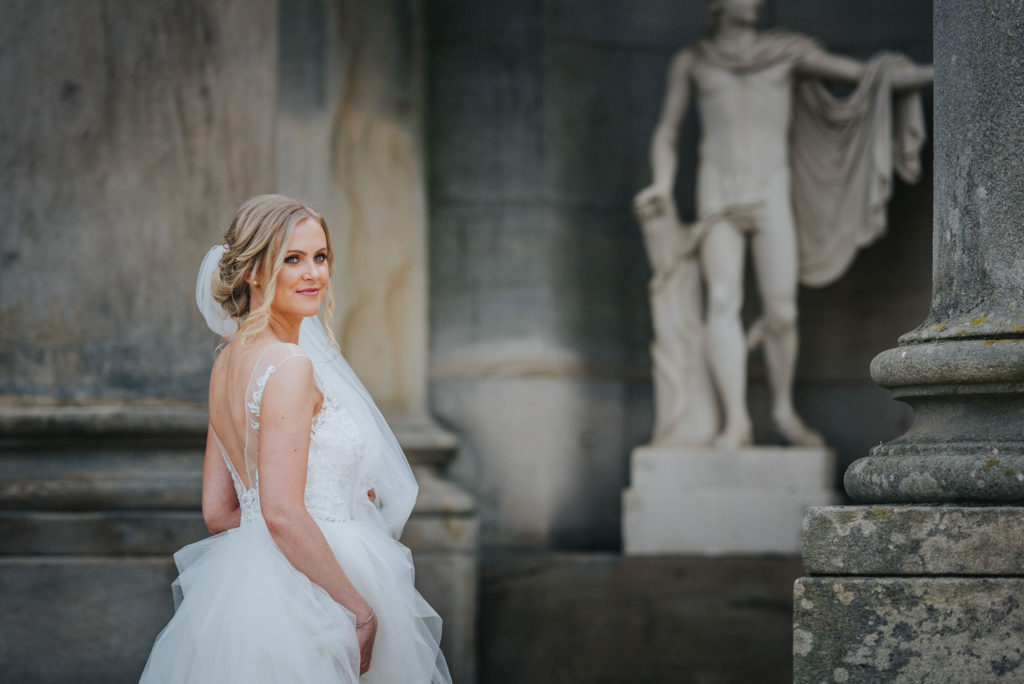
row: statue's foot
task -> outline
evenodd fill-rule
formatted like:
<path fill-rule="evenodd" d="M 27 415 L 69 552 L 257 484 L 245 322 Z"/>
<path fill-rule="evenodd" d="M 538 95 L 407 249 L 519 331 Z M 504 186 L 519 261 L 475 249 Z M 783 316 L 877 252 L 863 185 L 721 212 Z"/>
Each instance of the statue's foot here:
<path fill-rule="evenodd" d="M 790 412 L 785 414 L 774 416 L 775 427 L 787 441 L 794 445 L 810 447 L 825 447 L 825 441 L 821 435 L 807 426 L 795 413 Z"/>
<path fill-rule="evenodd" d="M 736 449 L 752 445 L 752 432 L 749 423 L 730 426 L 727 425 L 723 431 L 716 436 L 712 443 L 713 448 L 718 449 Z"/>

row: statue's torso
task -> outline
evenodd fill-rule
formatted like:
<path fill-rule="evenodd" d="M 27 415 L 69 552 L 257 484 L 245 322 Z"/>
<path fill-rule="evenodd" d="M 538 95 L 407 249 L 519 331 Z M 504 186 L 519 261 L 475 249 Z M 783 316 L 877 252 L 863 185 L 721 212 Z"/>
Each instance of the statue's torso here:
<path fill-rule="evenodd" d="M 691 74 L 702 128 L 699 153 L 698 205 L 700 213 L 705 215 L 735 207 L 762 203 L 768 187 L 777 188 L 780 180 L 787 177 L 788 157 L 788 136 L 791 117 L 795 59 L 783 59 L 761 69 L 732 70 L 705 57 L 697 50 Z"/>

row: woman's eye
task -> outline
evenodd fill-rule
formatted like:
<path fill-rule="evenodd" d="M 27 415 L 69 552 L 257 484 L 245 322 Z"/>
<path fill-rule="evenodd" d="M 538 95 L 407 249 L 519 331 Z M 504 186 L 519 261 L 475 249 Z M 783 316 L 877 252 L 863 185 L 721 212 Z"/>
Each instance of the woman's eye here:
<path fill-rule="evenodd" d="M 290 264 L 294 264 L 298 263 L 298 257 L 293 255 L 285 258 L 284 262 Z"/>
<path fill-rule="evenodd" d="M 327 261 L 327 255 L 325 254 L 317 254 L 314 258 L 317 263 L 323 263 Z"/>

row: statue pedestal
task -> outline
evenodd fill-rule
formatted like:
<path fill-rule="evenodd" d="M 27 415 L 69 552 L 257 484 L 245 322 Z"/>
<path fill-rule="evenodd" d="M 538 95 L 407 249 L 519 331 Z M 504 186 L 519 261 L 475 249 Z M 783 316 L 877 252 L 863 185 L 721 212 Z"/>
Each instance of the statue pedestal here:
<path fill-rule="evenodd" d="M 641 447 L 634 448 L 631 457 L 631 486 L 623 492 L 623 539 L 625 555 L 697 554 L 706 555 L 778 553 L 799 554 L 801 547 L 802 519 L 807 508 L 837 501 L 831 486 L 834 476 L 834 453 L 824 448 L 788 447 L 753 447 L 722 451 L 707 447 Z"/>

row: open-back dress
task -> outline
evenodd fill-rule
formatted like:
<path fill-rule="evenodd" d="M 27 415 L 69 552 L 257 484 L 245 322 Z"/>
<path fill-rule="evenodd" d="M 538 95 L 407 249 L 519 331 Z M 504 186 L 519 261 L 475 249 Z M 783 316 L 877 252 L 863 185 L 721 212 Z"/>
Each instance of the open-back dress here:
<path fill-rule="evenodd" d="M 304 501 L 348 578 L 375 611 L 379 623 L 369 671 L 360 678 L 355 616 L 293 566 L 272 539 L 260 512 L 258 456 L 261 399 L 268 381 L 283 365 L 306 355 L 298 345 L 277 342 L 263 350 L 252 371 L 245 396 L 245 480 L 237 472 L 222 445 L 220 450 L 232 478 L 241 510 L 241 525 L 182 548 L 174 556 L 180 574 L 172 586 L 176 613 L 157 638 L 141 678 L 141 683 L 228 682 L 325 684 L 365 682 L 399 684 L 451 682 L 439 645 L 441 620 L 413 586 L 414 570 L 410 553 L 381 526 L 373 523 L 360 507 L 374 507 L 358 474 L 367 444 L 360 427 L 313 367 L 315 381 L 323 396 L 322 406 L 311 427 Z"/>

